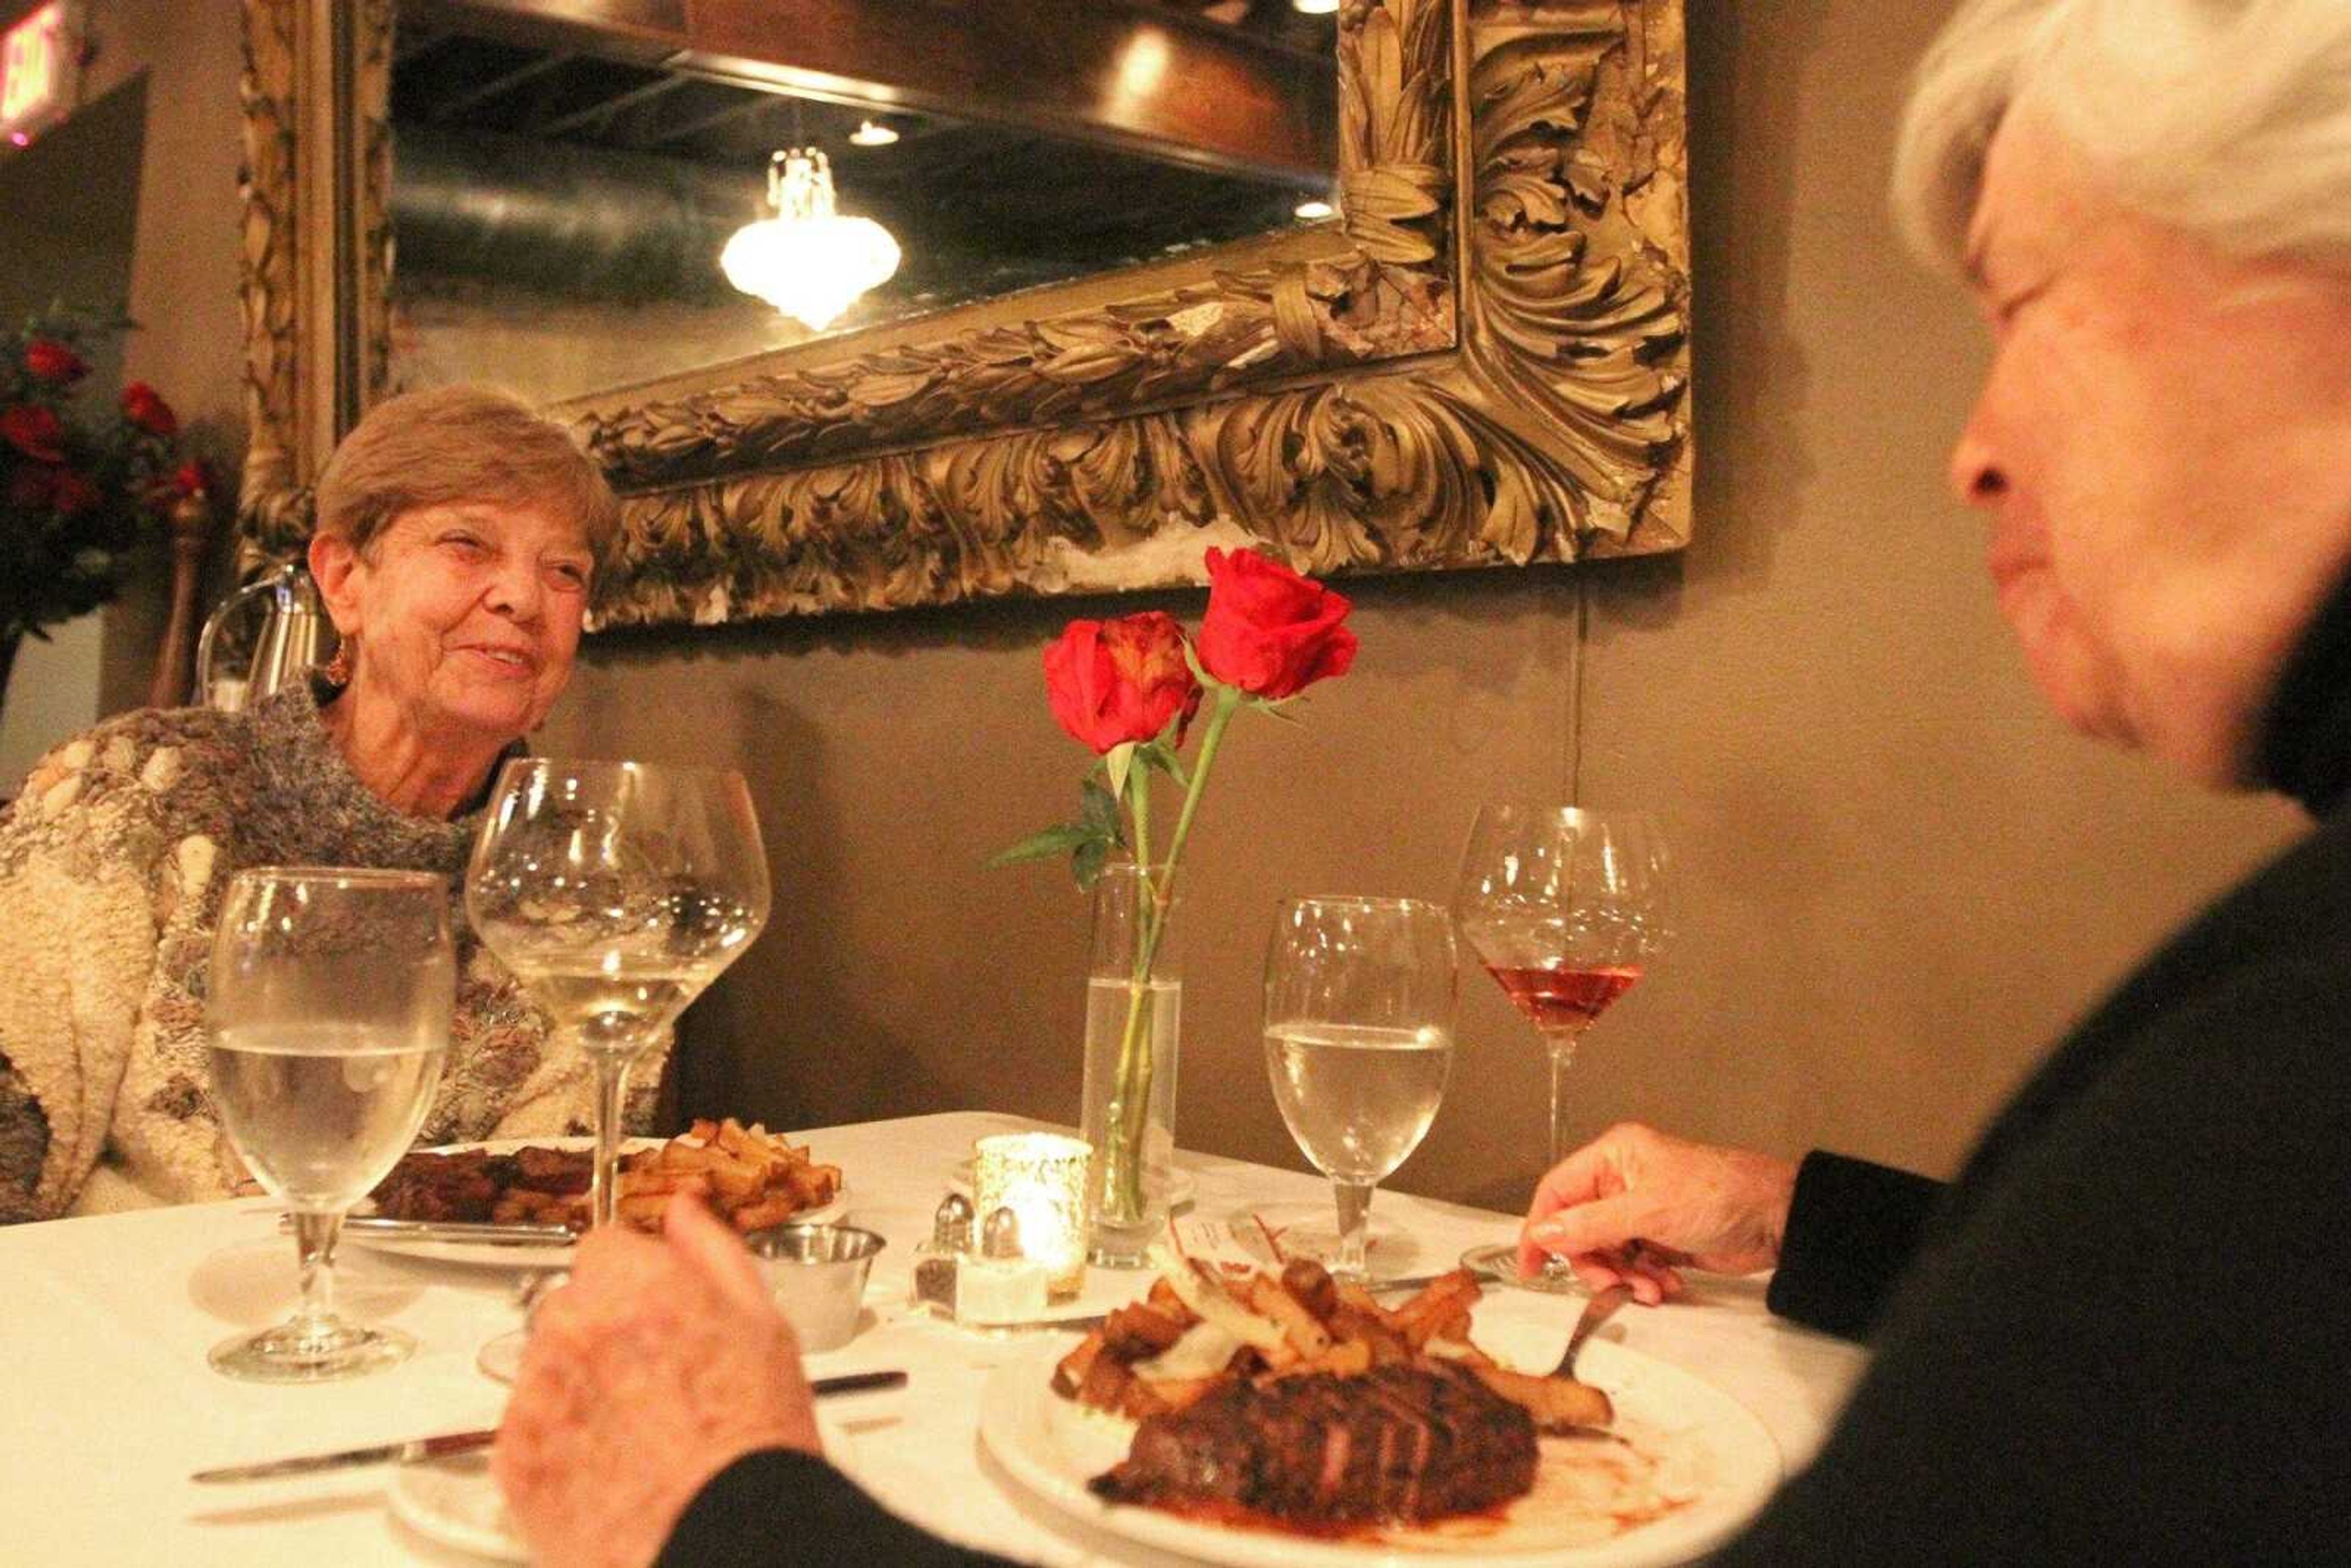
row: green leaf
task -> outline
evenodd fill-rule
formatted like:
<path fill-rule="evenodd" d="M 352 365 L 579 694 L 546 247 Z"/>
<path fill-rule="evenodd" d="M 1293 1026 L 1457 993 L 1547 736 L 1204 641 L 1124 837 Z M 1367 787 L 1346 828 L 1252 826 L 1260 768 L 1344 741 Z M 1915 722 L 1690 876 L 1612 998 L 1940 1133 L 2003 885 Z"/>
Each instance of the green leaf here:
<path fill-rule="evenodd" d="M 1047 858 L 1077 849 L 1099 837 L 1097 831 L 1088 823 L 1061 823 L 1043 830 L 995 854 L 986 862 L 992 867 Z"/>
<path fill-rule="evenodd" d="M 1290 704 L 1298 699 L 1294 696 L 1276 701 L 1256 700 L 1249 705 L 1270 716 L 1290 724 L 1298 725 L 1303 722 L 1299 716 L 1288 710 Z"/>
<path fill-rule="evenodd" d="M 1213 695 L 1222 690 L 1225 685 L 1208 673 L 1201 664 L 1191 640 L 1186 637 L 1182 644 L 1185 660 L 1189 670 L 1208 694 Z"/>
<path fill-rule="evenodd" d="M 1155 740 L 1138 748 L 1135 758 L 1136 766 L 1163 773 L 1175 779 L 1179 788 L 1189 789 L 1187 771 L 1176 753 L 1162 740 Z"/>
<path fill-rule="evenodd" d="M 1072 855 L 1071 869 L 1080 888 L 1090 891 L 1099 878 L 1107 862 L 1111 845 L 1102 840 L 1095 839 L 1080 845 Z"/>
<path fill-rule="evenodd" d="M 1123 816 L 1118 797 L 1099 782 L 1089 779 L 1082 787 L 1081 822 L 1095 836 L 1120 847 L 1127 843 Z"/>

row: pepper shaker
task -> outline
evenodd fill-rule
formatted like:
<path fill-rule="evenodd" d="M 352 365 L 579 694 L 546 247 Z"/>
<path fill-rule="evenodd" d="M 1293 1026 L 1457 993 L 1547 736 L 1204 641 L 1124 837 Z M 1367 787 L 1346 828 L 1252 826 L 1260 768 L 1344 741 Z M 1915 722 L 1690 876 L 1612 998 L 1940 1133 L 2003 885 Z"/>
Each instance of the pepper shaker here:
<path fill-rule="evenodd" d="M 949 1192 L 935 1212 L 931 1240 L 916 1249 L 913 1280 L 912 1305 L 950 1318 L 956 1316 L 959 1268 L 971 1249 L 973 1210 L 970 1201 L 958 1192 Z"/>

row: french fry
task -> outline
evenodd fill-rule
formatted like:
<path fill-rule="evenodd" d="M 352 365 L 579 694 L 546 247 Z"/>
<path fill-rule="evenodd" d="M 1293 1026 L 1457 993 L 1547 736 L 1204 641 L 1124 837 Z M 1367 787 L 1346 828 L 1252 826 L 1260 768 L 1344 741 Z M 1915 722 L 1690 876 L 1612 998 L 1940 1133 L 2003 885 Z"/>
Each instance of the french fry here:
<path fill-rule="evenodd" d="M 1174 1317 L 1186 1327 L 1198 1321 L 1171 1283 L 1164 1278 L 1155 1278 L 1146 1296 L 1146 1302 L 1155 1310 Z"/>
<path fill-rule="evenodd" d="M 1438 1326 L 1468 1311 L 1482 1293 L 1474 1275 L 1467 1270 L 1456 1270 L 1429 1284 L 1420 1293 L 1395 1310 L 1390 1321 L 1416 1352 L 1424 1346 Z"/>
<path fill-rule="evenodd" d="M 746 1204 L 758 1201 L 767 1190 L 766 1174 L 756 1167 L 737 1161 L 711 1167 L 705 1175 L 710 1185 L 715 1197 L 724 1202 L 730 1200 Z"/>
<path fill-rule="evenodd" d="M 727 1118 L 719 1124 L 715 1140 L 717 1146 L 736 1155 L 756 1155 L 766 1153 L 766 1145 L 733 1118 Z"/>
<path fill-rule="evenodd" d="M 1472 1366 L 1473 1373 L 1497 1395 L 1527 1409 L 1541 1431 L 1558 1433 L 1580 1427 L 1605 1427 L 1613 1417 L 1613 1406 L 1604 1391 L 1565 1377 L 1544 1377 L 1512 1372 L 1496 1366 Z"/>
<path fill-rule="evenodd" d="M 633 1173 L 622 1185 L 622 1197 L 663 1197 L 684 1192 L 707 1197 L 713 1185 L 706 1172 L 655 1169 Z"/>
<path fill-rule="evenodd" d="M 1364 1343 L 1369 1349 L 1372 1364 L 1385 1364 L 1410 1360 L 1413 1352 L 1403 1336 L 1391 1326 L 1386 1315 L 1375 1304 L 1368 1312 L 1345 1303 L 1343 1296 L 1343 1303 L 1334 1312 L 1330 1323 L 1334 1335 L 1344 1341 Z"/>
<path fill-rule="evenodd" d="M 1277 1322 L 1296 1357 L 1310 1362 L 1328 1354 L 1332 1343 L 1329 1330 L 1281 1283 L 1263 1274 L 1255 1277 L 1247 1289 L 1247 1304 L 1255 1312 Z"/>
<path fill-rule="evenodd" d="M 782 1175 L 782 1186 L 800 1207 L 814 1207 L 831 1201 L 839 1189 L 841 1174 L 838 1166 L 800 1165 L 788 1168 Z"/>
<path fill-rule="evenodd" d="M 1066 1397 L 1075 1398 L 1085 1385 L 1088 1373 L 1094 1362 L 1104 1351 L 1105 1340 L 1102 1335 L 1090 1334 L 1056 1364 L 1051 1385 L 1055 1391 Z"/>
<path fill-rule="evenodd" d="M 1134 1303 L 1113 1312 L 1106 1320 L 1098 1340 L 1114 1355 L 1129 1364 L 1149 1359 L 1172 1346 L 1184 1333 L 1186 1324 L 1144 1302 Z"/>
<path fill-rule="evenodd" d="M 1131 1385 L 1136 1381 L 1129 1366 L 1107 1355 L 1096 1355 L 1086 1366 L 1076 1396 L 1077 1402 L 1091 1408 L 1122 1412 Z"/>
<path fill-rule="evenodd" d="M 1343 1377 L 1360 1375 L 1370 1371 L 1374 1364 L 1372 1345 L 1367 1340 L 1333 1341 L 1330 1349 L 1315 1359 L 1301 1362 L 1289 1372 L 1290 1375 L 1325 1374 Z"/>
<path fill-rule="evenodd" d="M 747 1233 L 786 1222 L 801 1210 L 788 1196 L 778 1196 L 735 1211 L 728 1217 L 737 1230 Z"/>
<path fill-rule="evenodd" d="M 659 1229 L 662 1217 L 670 1200 L 670 1194 L 622 1194 L 615 1204 L 615 1217 L 622 1221 L 643 1229 Z"/>
<path fill-rule="evenodd" d="M 1464 1304 L 1444 1318 L 1430 1324 L 1423 1344 L 1439 1340 L 1467 1343 L 1471 1322 L 1470 1306 Z"/>

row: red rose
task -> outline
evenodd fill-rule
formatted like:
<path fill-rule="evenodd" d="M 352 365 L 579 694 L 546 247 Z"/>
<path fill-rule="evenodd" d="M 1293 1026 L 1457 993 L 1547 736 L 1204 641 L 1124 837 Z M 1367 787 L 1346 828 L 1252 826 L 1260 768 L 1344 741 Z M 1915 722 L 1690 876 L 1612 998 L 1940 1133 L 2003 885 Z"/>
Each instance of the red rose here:
<path fill-rule="evenodd" d="M 1212 587 L 1196 646 L 1202 666 L 1218 680 L 1258 696 L 1277 700 L 1290 696 L 1319 680 L 1345 674 L 1354 660 L 1358 638 L 1343 624 L 1352 607 L 1348 599 L 1250 549 L 1240 549 L 1228 554 L 1210 548 L 1205 559 Z"/>
<path fill-rule="evenodd" d="M 183 498 L 206 495 L 210 487 L 206 472 L 200 461 L 190 460 L 175 470 L 170 482 L 170 490 L 174 497 Z"/>
<path fill-rule="evenodd" d="M 17 404 L 0 410 L 0 438 L 31 458 L 43 462 L 58 463 L 63 462 L 63 425 L 55 412 L 46 407 L 33 404 Z"/>
<path fill-rule="evenodd" d="M 33 339 L 27 343 L 23 355 L 23 362 L 26 371 L 37 379 L 54 384 L 68 384 L 81 377 L 88 370 L 88 364 L 67 345 L 51 339 Z"/>
<path fill-rule="evenodd" d="M 1050 707 L 1066 731 L 1100 755 L 1123 743 L 1154 739 L 1179 713 L 1187 726 L 1202 694 L 1185 660 L 1183 632 L 1176 622 L 1164 612 L 1147 612 L 1109 622 L 1073 621 L 1044 656 Z"/>
<path fill-rule="evenodd" d="M 178 423 L 175 413 L 158 392 L 147 383 L 142 382 L 127 384 L 121 392 L 121 410 L 132 423 L 155 435 L 167 438 L 178 433 Z"/>
<path fill-rule="evenodd" d="M 61 469 L 57 472 L 50 492 L 50 505 L 58 515 L 71 517 L 97 507 L 102 498 L 97 486 L 86 476 L 71 469 Z"/>

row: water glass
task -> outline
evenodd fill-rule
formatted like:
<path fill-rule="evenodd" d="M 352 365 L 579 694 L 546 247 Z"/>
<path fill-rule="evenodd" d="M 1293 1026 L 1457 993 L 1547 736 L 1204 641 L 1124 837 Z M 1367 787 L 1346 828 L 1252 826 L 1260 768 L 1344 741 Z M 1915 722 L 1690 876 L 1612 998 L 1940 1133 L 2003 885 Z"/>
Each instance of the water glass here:
<path fill-rule="evenodd" d="M 1420 1145 L 1440 1103 L 1451 1063 L 1458 985 L 1453 923 L 1443 906 L 1411 899 L 1319 896 L 1287 899 L 1279 908 L 1266 957 L 1263 1020 L 1268 1069 L 1278 1106 L 1302 1152 L 1332 1183 L 1340 1238 L 1331 1270 L 1341 1278 L 1364 1280 L 1369 1213 L 1374 1190 Z"/>
<path fill-rule="evenodd" d="M 332 1296 L 333 1253 L 346 1211 L 381 1180 L 409 1147 L 431 1104 L 445 1057 L 454 1005 L 455 971 L 445 879 L 434 873 L 341 868 L 259 867 L 236 873 L 226 891 L 205 987 L 212 1092 L 232 1145 L 260 1184 L 287 1206 L 295 1230 L 300 1266 L 301 1306 L 287 1322 L 214 1347 L 210 1364 L 228 1376 L 267 1382 L 319 1382 L 379 1370 L 406 1358 L 414 1342 L 394 1329 L 354 1325 L 335 1315 Z"/>

